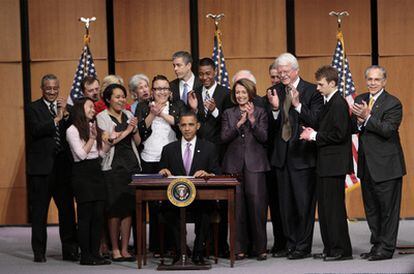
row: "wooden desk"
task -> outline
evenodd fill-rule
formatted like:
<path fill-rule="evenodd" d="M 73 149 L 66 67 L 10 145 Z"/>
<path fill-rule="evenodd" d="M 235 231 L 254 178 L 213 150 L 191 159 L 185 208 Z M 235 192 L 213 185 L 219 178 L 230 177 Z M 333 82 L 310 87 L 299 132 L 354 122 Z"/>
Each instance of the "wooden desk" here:
<path fill-rule="evenodd" d="M 168 184 L 174 179 L 170 178 L 153 179 L 145 178 L 138 178 L 133 180 L 130 185 L 136 189 L 136 211 L 137 233 L 137 264 L 139 269 L 142 268 L 142 261 L 146 266 L 146 240 L 145 215 L 147 203 L 149 201 L 168 200 L 167 193 Z M 224 176 L 214 176 L 216 177 L 206 178 L 190 179 L 194 184 L 196 188 L 196 199 L 201 200 L 224 200 L 228 201 L 228 220 L 230 232 L 230 264 L 233 268 L 235 257 L 234 251 L 235 231 L 235 201 L 236 187 L 239 183 L 234 177 Z"/>

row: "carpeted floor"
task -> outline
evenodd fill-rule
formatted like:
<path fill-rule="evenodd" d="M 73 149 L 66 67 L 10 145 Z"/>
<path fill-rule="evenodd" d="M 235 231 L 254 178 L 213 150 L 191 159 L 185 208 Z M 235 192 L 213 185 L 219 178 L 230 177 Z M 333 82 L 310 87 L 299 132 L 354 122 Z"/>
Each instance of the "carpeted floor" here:
<path fill-rule="evenodd" d="M 199 273 L 235 273 L 240 274 L 247 273 L 251 274 L 272 273 L 377 273 L 414 273 L 414 255 L 402 255 L 397 252 L 392 260 L 369 262 L 359 258 L 359 254 L 368 250 L 369 246 L 369 231 L 365 221 L 351 222 L 349 225 L 353 247 L 354 260 L 339 262 L 325 262 L 311 258 L 295 261 L 291 261 L 284 258 L 269 258 L 265 261 L 259 262 L 254 259 L 249 259 L 241 261 L 237 261 L 234 268 L 229 268 L 229 260 L 221 260 L 208 271 L 195 271 Z M 42 264 L 34 263 L 30 245 L 30 227 L 0 227 L 0 273 L 15 274 L 26 273 L 30 274 L 67 273 L 94 273 L 98 274 L 111 273 L 146 273 L 155 273 L 158 260 L 149 257 L 148 264 L 141 270 L 137 270 L 136 263 L 114 263 L 108 266 L 82 266 L 77 263 L 66 262 L 61 260 L 60 244 L 57 226 L 48 227 L 48 239 L 47 262 Z M 414 221 L 402 220 L 400 224 L 398 245 L 414 245 Z M 319 232 L 319 226 L 317 222 L 315 226 L 313 252 L 322 252 L 322 244 Z M 194 236 L 192 232 L 193 226 L 188 224 L 188 242 L 192 243 Z M 268 244 L 272 243 L 273 239 L 271 235 L 271 224 L 268 222 Z M 190 270 L 183 273 L 192 273 Z"/>

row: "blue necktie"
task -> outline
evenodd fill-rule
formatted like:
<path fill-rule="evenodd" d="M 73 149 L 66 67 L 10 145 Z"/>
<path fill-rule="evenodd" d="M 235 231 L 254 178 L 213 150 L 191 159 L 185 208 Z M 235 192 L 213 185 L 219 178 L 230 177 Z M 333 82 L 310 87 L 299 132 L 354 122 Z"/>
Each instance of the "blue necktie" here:
<path fill-rule="evenodd" d="M 188 103 L 188 92 L 189 92 L 188 88 L 188 84 L 186 83 L 184 83 L 184 88 L 181 100 L 187 105 Z"/>

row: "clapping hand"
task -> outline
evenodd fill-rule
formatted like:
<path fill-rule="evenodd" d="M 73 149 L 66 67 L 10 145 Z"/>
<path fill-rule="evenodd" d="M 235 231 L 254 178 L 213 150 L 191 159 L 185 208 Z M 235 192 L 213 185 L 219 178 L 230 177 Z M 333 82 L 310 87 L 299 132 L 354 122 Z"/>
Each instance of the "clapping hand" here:
<path fill-rule="evenodd" d="M 192 110 L 196 111 L 198 107 L 198 102 L 195 91 L 194 92 L 193 90 L 188 93 L 188 104 Z"/>
<path fill-rule="evenodd" d="M 271 105 L 273 110 L 275 111 L 279 110 L 279 97 L 278 97 L 276 89 L 270 90 L 272 89 L 268 89 L 267 92 L 267 96 L 268 100 Z"/>

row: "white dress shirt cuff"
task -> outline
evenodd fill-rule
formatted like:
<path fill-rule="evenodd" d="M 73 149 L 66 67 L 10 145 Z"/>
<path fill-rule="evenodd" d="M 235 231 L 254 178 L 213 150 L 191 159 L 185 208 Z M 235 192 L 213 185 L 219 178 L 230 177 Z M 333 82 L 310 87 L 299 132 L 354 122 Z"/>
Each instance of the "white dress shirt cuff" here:
<path fill-rule="evenodd" d="M 315 131 L 313 131 L 310 135 L 310 140 L 315 141 L 316 141 L 317 132 Z"/>
<path fill-rule="evenodd" d="M 301 108 L 302 104 L 300 102 L 299 104 L 296 108 L 295 106 L 295 110 L 299 113 L 301 113 Z"/>
<path fill-rule="evenodd" d="M 215 118 L 217 118 L 219 114 L 219 111 L 216 107 L 211 113 L 211 115 Z"/>
<path fill-rule="evenodd" d="M 278 118 L 278 117 L 280 110 L 274 111 L 273 109 L 272 111 L 273 117 L 276 121 Z"/>

